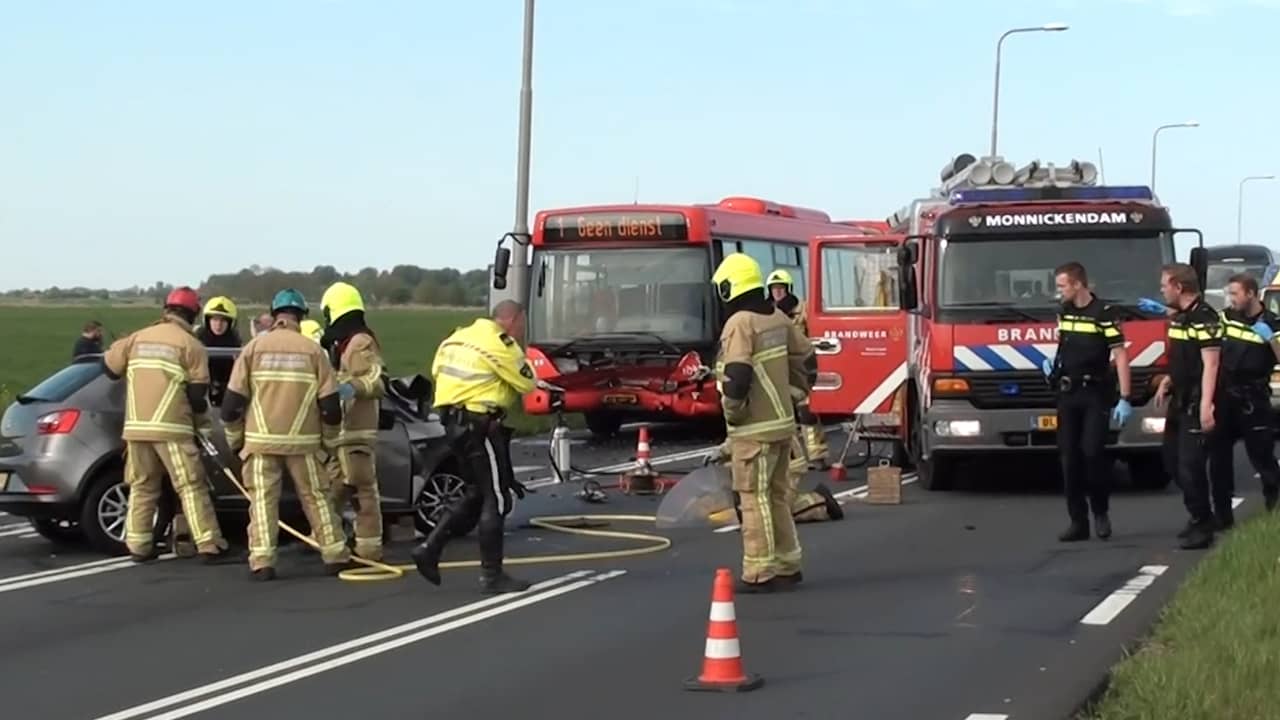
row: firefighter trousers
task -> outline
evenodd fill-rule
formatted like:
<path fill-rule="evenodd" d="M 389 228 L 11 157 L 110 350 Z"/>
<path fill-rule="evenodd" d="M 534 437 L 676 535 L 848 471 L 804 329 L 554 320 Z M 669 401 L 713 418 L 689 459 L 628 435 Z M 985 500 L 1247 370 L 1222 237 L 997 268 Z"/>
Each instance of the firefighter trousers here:
<path fill-rule="evenodd" d="M 167 475 L 179 500 L 191 531 L 192 539 L 201 553 L 218 553 L 227 547 L 215 515 L 199 453 L 193 440 L 186 439 L 181 441 L 156 442 L 126 441 L 125 481 L 129 488 L 125 535 L 125 542 L 131 555 L 148 555 L 154 548 L 154 522 L 163 490 L 164 479 Z"/>
<path fill-rule="evenodd" d="M 368 560 L 381 561 L 382 555 L 383 523 L 374 449 L 368 446 L 360 445 L 339 446 L 330 457 L 330 476 L 333 480 L 331 489 L 339 514 L 343 511 L 347 503 L 351 503 L 356 511 L 355 530 L 355 554 Z"/>
<path fill-rule="evenodd" d="M 1264 385 L 1255 388 L 1225 389 L 1218 397 L 1215 403 L 1216 426 L 1209 439 L 1209 470 L 1215 510 L 1221 516 L 1224 509 L 1230 509 L 1234 488 L 1234 445 L 1242 439 L 1249 462 L 1260 477 L 1264 496 L 1272 500 L 1280 490 L 1280 469 L 1277 465 L 1269 391 Z"/>
<path fill-rule="evenodd" d="M 788 470 L 788 480 L 791 490 L 791 512 L 795 522 L 816 522 L 830 520 L 826 498 L 818 492 L 799 492 L 797 487 L 808 471 L 808 459 L 805 437 L 799 427 L 790 444 Z"/>
<path fill-rule="evenodd" d="M 1104 451 L 1110 420 L 1110 403 L 1105 386 L 1087 386 L 1059 394 L 1057 406 L 1058 420 L 1057 439 L 1061 463 L 1068 514 L 1073 523 L 1088 524 L 1090 510 L 1096 515 L 1106 515 L 1109 510 L 1111 460 Z"/>
<path fill-rule="evenodd" d="M 823 469 L 829 465 L 829 448 L 820 419 L 810 411 L 807 399 L 804 403 L 797 406 L 796 414 L 803 440 L 808 461 Z"/>
<path fill-rule="evenodd" d="M 743 553 L 742 580 L 748 583 L 763 583 L 779 576 L 791 576 L 801 571 L 802 553 L 792 513 L 793 486 L 788 471 L 790 441 L 764 442 L 745 439 L 733 439 L 730 443 L 732 480 L 733 490 L 739 494 L 741 504 Z"/>
<path fill-rule="evenodd" d="M 315 453 L 292 455 L 271 455 L 252 453 L 245 459 L 242 472 L 250 497 L 248 537 L 249 545 L 249 564 L 252 571 L 274 566 L 277 558 L 279 510 L 284 471 L 292 479 L 296 495 L 312 531 L 312 536 L 318 545 L 322 559 L 327 564 L 345 563 L 349 558 L 341 525 L 326 492 L 328 485 Z"/>
<path fill-rule="evenodd" d="M 1210 495 L 1210 482 L 1207 470 L 1208 441 L 1200 426 L 1198 399 L 1183 401 L 1175 400 L 1171 401 L 1167 415 L 1162 447 L 1166 470 L 1173 475 L 1183 494 L 1184 504 L 1192 521 L 1196 523 L 1208 523 L 1213 517 Z M 1230 492 L 1225 494 L 1226 507 L 1230 507 Z M 1217 491 L 1213 495 L 1222 496 L 1223 492 Z"/>

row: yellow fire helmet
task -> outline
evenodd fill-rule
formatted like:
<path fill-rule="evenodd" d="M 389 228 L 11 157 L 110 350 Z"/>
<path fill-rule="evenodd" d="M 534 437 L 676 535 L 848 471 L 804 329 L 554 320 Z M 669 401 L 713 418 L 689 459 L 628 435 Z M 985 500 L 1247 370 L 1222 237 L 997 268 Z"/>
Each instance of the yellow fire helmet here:
<path fill-rule="evenodd" d="M 750 291 L 762 289 L 764 285 L 762 272 L 758 263 L 748 255 L 741 253 L 734 253 L 726 256 L 713 274 L 712 281 L 721 300 L 728 302 Z"/>
<path fill-rule="evenodd" d="M 219 316 L 227 318 L 233 325 L 236 321 L 238 314 L 237 306 L 230 298 L 223 296 L 218 296 L 209 300 L 205 305 L 203 309 L 203 313 L 206 318 L 213 316 Z"/>
<path fill-rule="evenodd" d="M 300 330 L 303 335 L 319 343 L 323 334 L 323 327 L 317 320 L 307 318 L 303 320 L 300 325 Z"/>
<path fill-rule="evenodd" d="M 781 269 L 776 269 L 769 274 L 766 282 L 766 286 L 771 287 L 778 284 L 785 285 L 789 293 L 794 289 L 794 283 L 792 277 L 788 271 Z"/>
<path fill-rule="evenodd" d="M 364 310 L 363 300 L 358 290 L 350 284 L 345 282 L 336 282 L 329 287 L 322 296 L 321 305 L 326 324 L 332 324 L 345 315 L 351 312 Z"/>

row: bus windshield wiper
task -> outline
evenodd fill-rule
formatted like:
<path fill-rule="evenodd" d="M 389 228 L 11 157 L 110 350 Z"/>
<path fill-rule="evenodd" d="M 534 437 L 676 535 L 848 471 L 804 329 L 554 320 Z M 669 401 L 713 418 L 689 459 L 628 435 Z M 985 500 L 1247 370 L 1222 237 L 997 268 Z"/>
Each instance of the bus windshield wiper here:
<path fill-rule="evenodd" d="M 1047 319 L 1034 315 L 1027 311 L 1016 306 L 1001 302 L 993 301 L 977 302 L 943 306 L 947 309 L 957 309 L 961 310 L 978 309 L 992 309 L 1006 312 L 1033 322 L 1041 323 L 1052 322 L 1052 319 Z"/>

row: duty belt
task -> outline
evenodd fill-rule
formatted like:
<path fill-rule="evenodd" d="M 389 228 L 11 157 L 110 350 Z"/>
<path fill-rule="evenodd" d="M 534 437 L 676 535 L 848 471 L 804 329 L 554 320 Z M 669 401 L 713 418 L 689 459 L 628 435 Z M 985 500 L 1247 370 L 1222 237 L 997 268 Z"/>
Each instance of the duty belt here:
<path fill-rule="evenodd" d="M 490 423 L 500 422 L 506 414 L 500 410 L 495 410 L 481 413 L 456 406 L 442 406 L 437 409 L 443 424 L 463 424 L 467 425 L 478 424 L 486 425 Z"/>
<path fill-rule="evenodd" d="M 1230 395 L 1238 397 L 1242 396 L 1260 394 L 1270 394 L 1270 389 L 1269 380 L 1265 379 L 1241 380 L 1233 380 L 1227 377 L 1223 387 L 1224 392 Z"/>
<path fill-rule="evenodd" d="M 1092 374 L 1079 374 L 1077 375 L 1064 375 L 1058 378 L 1058 388 L 1060 392 L 1065 393 L 1071 392 L 1076 389 L 1081 389 L 1102 386 L 1109 382 L 1109 378 Z"/>

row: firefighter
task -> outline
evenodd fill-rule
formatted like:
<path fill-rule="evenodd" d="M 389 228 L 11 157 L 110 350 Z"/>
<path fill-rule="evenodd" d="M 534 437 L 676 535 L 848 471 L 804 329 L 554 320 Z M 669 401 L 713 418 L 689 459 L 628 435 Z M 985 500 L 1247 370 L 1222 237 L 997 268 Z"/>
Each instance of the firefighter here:
<path fill-rule="evenodd" d="M 1235 442 L 1242 439 L 1250 462 L 1261 481 L 1266 510 L 1274 510 L 1280 490 L 1280 470 L 1275 456 L 1269 381 L 1277 359 L 1276 337 L 1280 330 L 1280 317 L 1262 306 L 1257 281 L 1251 275 L 1242 273 L 1231 277 L 1227 286 L 1230 307 L 1222 313 L 1223 329 L 1219 382 L 1215 406 L 1217 429 L 1210 438 L 1209 469 L 1217 530 L 1228 530 L 1235 524 L 1232 503 L 1234 479 L 1233 455 Z"/>
<path fill-rule="evenodd" d="M 767 592 L 790 588 L 802 580 L 802 553 L 791 511 L 792 488 L 788 475 L 788 453 L 796 427 L 791 387 L 809 392 L 816 372 L 810 343 L 782 311 L 773 306 L 764 291 L 764 278 L 756 261 L 742 253 L 727 255 L 711 278 L 726 311 L 715 367 L 730 447 L 733 490 L 741 496 L 743 560 L 740 588 L 741 592 Z"/>
<path fill-rule="evenodd" d="M 829 448 L 819 419 L 810 411 L 808 394 L 806 394 L 797 398 L 793 397 L 797 407 L 797 419 L 800 425 L 805 448 L 809 462 L 818 469 L 824 470 L 829 467 Z M 808 336 L 807 317 L 803 303 L 794 293 L 794 281 L 789 272 L 782 269 L 775 269 L 768 277 L 766 282 L 773 304 L 787 315 L 798 328 L 808 343 Z"/>
<path fill-rule="evenodd" d="M 488 594 L 527 591 L 529 582 L 508 576 L 503 570 L 503 518 L 511 509 L 511 493 L 523 499 L 525 490 L 515 479 L 509 452 L 510 432 L 501 424 L 507 410 L 536 386 L 534 375 L 521 347 L 525 325 L 525 309 L 516 301 L 504 300 L 494 307 L 491 318 L 482 318 L 451 333 L 437 349 L 431 370 L 435 391 L 434 402 L 446 429 L 446 435 L 465 461 L 466 496 L 445 510 L 426 540 L 411 553 L 421 575 L 433 584 L 440 585 L 439 559 L 450 537 L 453 518 L 479 516 L 478 535 L 481 557 L 481 588 Z"/>
<path fill-rule="evenodd" d="M 207 437 L 212 431 L 207 398 L 209 372 L 206 349 L 194 338 L 192 327 L 200 310 L 198 294 L 189 287 L 178 287 L 167 295 L 161 320 L 112 344 L 103 357 L 106 374 L 114 381 L 126 376 L 127 407 L 123 435 L 126 445 L 125 480 L 129 488 L 125 543 L 134 562 L 146 562 L 157 558 L 154 522 L 165 476 L 170 478 L 189 524 L 193 541 L 206 563 L 226 557 L 228 548 L 217 521 L 194 437 L 196 431 Z"/>
<path fill-rule="evenodd" d="M 378 430 L 379 400 L 386 395 L 382 377 L 384 367 L 375 333 L 366 325 L 363 300 L 358 290 L 346 282 L 336 282 L 325 291 L 321 303 L 326 329 L 321 340 L 337 373 L 338 389 L 344 403 L 343 425 L 332 454 L 336 461 L 340 482 L 333 482 L 332 497 L 340 512 L 350 505 L 355 509 L 355 552 L 359 557 L 380 562 L 382 555 L 383 524 L 375 461 Z"/>
<path fill-rule="evenodd" d="M 1138 307 L 1145 311 L 1163 313 L 1166 307 L 1175 309 L 1168 326 L 1168 374 L 1162 377 L 1155 396 L 1156 407 L 1167 407 L 1163 443 L 1166 468 L 1175 475 L 1184 494 L 1184 504 L 1190 517 L 1186 527 L 1178 534 L 1183 549 L 1203 549 L 1212 544 L 1215 531 L 1209 489 L 1206 436 L 1215 426 L 1214 410 L 1222 334 L 1221 319 L 1215 310 L 1204 301 L 1196 271 L 1189 264 L 1172 263 L 1161 269 L 1162 302 L 1143 298 Z"/>
<path fill-rule="evenodd" d="M 229 446 L 244 457 L 244 475 L 250 495 L 249 564 L 253 580 L 274 580 L 282 473 L 287 470 L 329 574 L 336 574 L 349 565 L 349 555 L 340 524 L 326 495 L 328 486 L 316 457 L 322 446 L 332 447 L 342 426 L 342 409 L 333 372 L 322 349 L 299 333 L 299 324 L 308 311 L 306 301 L 298 291 L 288 288 L 277 293 L 271 303 L 273 329 L 252 339 L 237 358 L 221 413 Z"/>
<path fill-rule="evenodd" d="M 1109 516 L 1110 460 L 1104 451 L 1110 420 L 1123 427 L 1133 413 L 1130 401 L 1131 373 L 1124 338 L 1115 309 L 1096 296 L 1089 288 L 1086 269 L 1078 262 L 1069 262 L 1055 269 L 1055 283 L 1063 302 L 1059 309 L 1058 326 L 1059 341 L 1054 361 L 1045 360 L 1043 368 L 1047 379 L 1057 394 L 1058 442 L 1070 525 L 1058 538 L 1065 543 L 1087 540 L 1090 534 L 1089 511 L 1094 515 L 1094 531 L 1099 539 L 1107 539 L 1113 534 Z M 1116 378 L 1112 378 L 1111 365 L 1114 360 Z"/>
<path fill-rule="evenodd" d="M 317 321 L 307 318 L 300 325 L 300 333 L 318 343 L 322 340 L 324 329 L 322 325 Z"/>

